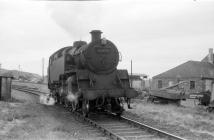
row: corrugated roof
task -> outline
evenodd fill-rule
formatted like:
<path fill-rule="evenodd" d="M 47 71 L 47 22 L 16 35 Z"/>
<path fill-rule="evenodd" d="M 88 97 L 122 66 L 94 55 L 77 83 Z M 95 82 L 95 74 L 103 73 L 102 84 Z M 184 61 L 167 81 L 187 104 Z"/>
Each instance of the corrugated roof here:
<path fill-rule="evenodd" d="M 153 77 L 154 79 L 157 78 L 199 78 L 201 77 L 214 78 L 214 65 L 210 63 L 206 62 L 194 61 L 188 61 L 178 66 L 160 74 Z"/>

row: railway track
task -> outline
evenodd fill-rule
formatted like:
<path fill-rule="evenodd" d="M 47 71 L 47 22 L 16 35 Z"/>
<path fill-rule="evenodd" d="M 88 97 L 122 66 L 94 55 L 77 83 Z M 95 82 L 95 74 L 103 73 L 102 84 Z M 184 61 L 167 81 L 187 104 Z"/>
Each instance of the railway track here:
<path fill-rule="evenodd" d="M 119 117 L 115 114 L 110 113 L 96 114 L 90 114 L 88 118 L 83 117 L 80 113 L 76 113 L 75 111 L 75 115 L 76 115 L 80 118 L 84 119 L 86 121 L 90 124 L 104 132 L 105 134 L 110 136 L 112 139 L 119 140 L 139 140 L 143 139 L 144 140 L 152 139 L 159 140 L 157 139 L 168 140 L 185 140 L 185 139 L 180 137 L 161 130 L 147 125 L 136 121 L 125 117 L 123 116 Z"/>
<path fill-rule="evenodd" d="M 157 139 L 168 140 L 184 140 L 186 139 L 180 137 L 161 130 L 147 125 L 136 121 L 125 117 L 123 116 L 118 117 L 117 115 L 110 113 L 100 113 L 98 114 L 94 113 L 90 114 L 88 118 L 83 117 L 82 113 L 77 112 L 72 113 L 79 118 L 80 118 L 87 122 L 87 123 L 100 130 L 111 138 L 117 140 L 139 140 L 144 139 L 149 140 L 147 139 L 152 139 L 159 140 Z M 38 96 L 42 94 L 48 94 L 37 90 L 24 87 L 13 87 L 13 89 L 31 94 Z"/>
<path fill-rule="evenodd" d="M 24 92 L 30 94 L 37 95 L 35 96 L 40 96 L 41 94 L 45 94 L 44 95 L 49 93 L 39 91 L 39 90 L 35 88 L 31 88 L 26 86 L 22 86 L 12 85 L 12 89 Z"/>

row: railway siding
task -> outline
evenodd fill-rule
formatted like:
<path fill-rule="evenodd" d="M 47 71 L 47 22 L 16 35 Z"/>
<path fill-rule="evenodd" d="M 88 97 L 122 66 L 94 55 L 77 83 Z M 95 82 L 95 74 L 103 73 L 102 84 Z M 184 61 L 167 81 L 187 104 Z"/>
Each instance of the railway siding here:
<path fill-rule="evenodd" d="M 149 126 L 135 121 L 124 117 L 120 117 L 116 116 L 113 114 L 108 115 L 106 114 L 92 114 L 87 118 L 83 117 L 80 113 L 76 112 L 74 113 L 78 118 L 82 118 L 85 121 L 102 131 L 111 138 L 119 140 L 131 139 L 129 140 L 136 139 L 165 139 L 169 139 L 184 140 L 184 139 L 171 134 L 155 128 Z M 27 93 L 39 96 L 41 94 L 46 94 L 48 93 L 41 92 L 34 89 L 30 89 L 25 87 L 12 87 L 23 92 L 27 92 Z"/>
<path fill-rule="evenodd" d="M 143 102 L 144 101 L 138 102 L 137 101 L 132 104 L 132 107 L 134 107 L 134 109 L 128 110 L 123 114 L 130 119 L 134 119 L 135 121 L 151 125 L 152 126 L 161 129 L 170 133 L 175 133 L 173 134 L 179 135 L 188 139 L 213 139 L 212 137 L 213 133 L 209 133 L 207 132 L 212 132 L 211 127 L 207 130 L 198 132 L 199 131 L 192 131 L 188 129 L 189 127 L 182 128 L 181 123 L 183 122 L 178 122 L 174 119 L 177 125 L 169 124 L 165 120 L 165 122 L 161 120 L 163 116 L 168 115 L 166 116 L 178 114 L 181 112 L 189 112 L 188 115 L 190 117 L 191 113 L 189 111 L 193 112 L 192 116 L 193 115 L 196 115 L 196 120 L 191 120 L 191 118 L 185 118 L 190 120 L 187 122 L 190 123 L 197 121 L 197 125 L 201 122 L 199 121 L 204 122 L 207 118 L 212 121 L 213 116 L 208 116 L 201 120 L 196 121 L 199 118 L 205 117 L 203 116 L 208 114 L 205 112 L 200 112 L 200 114 L 198 114 L 200 110 L 197 109 L 191 110 L 191 108 L 187 108 L 172 106 L 161 105 L 163 106 L 150 104 Z M 99 123 L 94 120 L 94 122 L 96 122 L 95 126 L 99 126 L 102 131 L 106 132 L 109 136 L 113 136 L 115 137 L 119 136 L 120 132 L 124 132 L 124 133 L 129 131 L 129 129 L 119 128 L 115 129 L 115 131 L 108 128 L 104 126 L 100 126 Z M 171 121 L 173 118 L 177 118 L 180 116 L 174 116 L 169 119 L 165 118 L 172 123 Z M 194 129 L 200 129 L 206 127 L 203 125 Z M 127 137 L 128 139 L 137 138 L 141 139 L 141 137 Z M 160 115 L 158 112 L 154 111 L 161 110 L 159 109 L 163 110 Z M 139 129 L 132 128 L 132 131 L 138 131 Z M 154 132 L 158 135 L 163 135 L 159 132 Z M 212 122 L 210 122 L 209 126 L 212 126 Z M 153 131 L 151 130 L 147 128 L 147 131 Z M 148 134 L 147 137 L 150 137 L 151 134 Z M 33 90 L 37 90 L 35 89 L 30 89 Z M 166 108 L 165 112 L 164 108 Z M 207 115 L 211 115 L 213 114 L 209 114 Z M 137 126 L 135 127 L 139 127 L 141 126 Z M 172 108 L 174 111 L 171 110 Z M 168 114 L 169 112 L 170 111 L 170 114 Z M 141 106 L 140 108 L 138 107 Z M 134 124 L 129 124 L 132 125 Z"/>

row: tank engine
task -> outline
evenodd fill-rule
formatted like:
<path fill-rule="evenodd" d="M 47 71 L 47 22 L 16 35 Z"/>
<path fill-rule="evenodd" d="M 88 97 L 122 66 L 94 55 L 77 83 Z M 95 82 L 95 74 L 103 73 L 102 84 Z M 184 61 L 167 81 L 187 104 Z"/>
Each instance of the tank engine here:
<path fill-rule="evenodd" d="M 107 110 L 119 114 L 123 113 L 122 99 L 125 98 L 129 99 L 137 96 L 137 91 L 130 87 L 129 76 L 127 70 L 118 70 L 117 67 L 119 60 L 119 53 L 117 48 L 111 41 L 101 37 L 101 31 L 97 30 L 90 31 L 92 37 L 91 42 L 87 44 L 85 41 L 75 41 L 72 46 L 62 48 L 50 56 L 48 70 L 48 86 L 51 91 L 52 95 L 56 98 L 57 102 L 62 103 L 69 107 L 73 110 L 81 110 L 86 117 L 90 111 Z"/>

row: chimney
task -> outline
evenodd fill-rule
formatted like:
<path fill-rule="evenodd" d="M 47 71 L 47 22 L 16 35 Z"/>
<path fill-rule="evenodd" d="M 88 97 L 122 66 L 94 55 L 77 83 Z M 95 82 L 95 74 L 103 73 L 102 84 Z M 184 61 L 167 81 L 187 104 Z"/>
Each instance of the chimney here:
<path fill-rule="evenodd" d="M 213 64 L 213 48 L 209 48 L 208 61 L 208 62 Z"/>
<path fill-rule="evenodd" d="M 99 30 L 93 30 L 89 33 L 91 33 L 91 42 L 93 42 L 101 39 L 101 34 L 103 33 Z"/>

